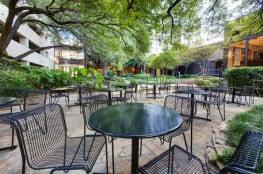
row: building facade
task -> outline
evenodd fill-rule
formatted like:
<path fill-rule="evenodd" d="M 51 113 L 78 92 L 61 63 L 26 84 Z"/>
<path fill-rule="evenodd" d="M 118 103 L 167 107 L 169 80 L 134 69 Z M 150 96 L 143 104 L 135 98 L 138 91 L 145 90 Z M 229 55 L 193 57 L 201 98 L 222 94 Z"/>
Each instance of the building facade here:
<path fill-rule="evenodd" d="M 263 33 L 259 33 L 259 34 L 247 36 L 245 39 L 235 42 L 229 44 L 228 58 L 227 62 L 227 66 L 230 67 L 250 66 L 263 66 Z"/>
<path fill-rule="evenodd" d="M 50 38 L 40 29 L 34 26 L 30 26 L 26 24 L 22 24 L 19 28 L 16 34 L 16 35 L 11 41 L 6 50 L 8 55 L 15 57 L 20 55 L 32 49 L 36 49 L 36 48 L 48 46 L 52 45 Z M 29 65 L 44 67 L 49 68 L 54 68 L 54 49 L 47 49 L 49 50 L 38 51 L 40 52 L 35 52 L 29 55 L 22 59 L 22 61 Z M 0 3 L 0 35 L 4 23 L 7 17 L 9 9 L 4 5 Z"/>
<path fill-rule="evenodd" d="M 68 72 L 69 72 L 75 68 L 84 68 L 84 51 L 78 51 L 66 48 L 56 48 L 55 51 L 55 68 L 58 69 Z"/>

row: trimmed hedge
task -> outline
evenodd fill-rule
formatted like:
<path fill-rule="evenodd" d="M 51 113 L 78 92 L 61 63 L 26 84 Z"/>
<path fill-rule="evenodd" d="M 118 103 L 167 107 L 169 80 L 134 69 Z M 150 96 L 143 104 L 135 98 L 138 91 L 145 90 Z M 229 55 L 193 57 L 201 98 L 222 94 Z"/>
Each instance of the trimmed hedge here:
<path fill-rule="evenodd" d="M 225 77 L 228 81 L 229 86 L 236 87 L 242 87 L 246 85 L 251 86 L 253 85 L 253 81 L 256 80 L 263 80 L 263 66 L 260 66 L 256 67 L 245 67 L 233 68 L 229 68 L 225 70 L 224 75 Z"/>
<path fill-rule="evenodd" d="M 196 78 L 196 85 L 200 86 L 201 87 L 216 87 L 220 85 L 221 83 L 222 85 L 223 80 L 222 78 L 209 76 L 205 76 L 201 77 L 200 76 L 197 80 Z"/>

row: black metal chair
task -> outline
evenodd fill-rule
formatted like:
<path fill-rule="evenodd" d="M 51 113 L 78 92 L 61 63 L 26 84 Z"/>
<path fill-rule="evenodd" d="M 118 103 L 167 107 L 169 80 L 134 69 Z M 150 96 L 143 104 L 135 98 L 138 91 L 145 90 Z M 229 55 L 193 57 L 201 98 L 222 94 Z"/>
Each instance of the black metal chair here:
<path fill-rule="evenodd" d="M 87 97 L 87 101 L 89 97 L 93 95 L 91 88 L 87 86 L 80 86 L 79 89 L 78 100 L 80 107 L 80 114 L 82 111 L 82 104 L 83 106 L 82 102 L 84 102 L 84 104 Z"/>
<path fill-rule="evenodd" d="M 67 129 L 62 106 L 55 104 L 52 104 L 40 107 L 30 110 L 13 115 L 6 120 L 14 124 L 16 130 L 22 158 L 22 173 L 24 174 L 26 169 L 26 161 L 30 168 L 37 170 L 44 169 L 52 169 L 50 173 L 61 170 L 63 171 L 74 170 L 85 170 L 87 174 L 91 171 L 106 141 L 105 137 L 101 135 L 86 135 L 82 137 L 69 137 L 67 134 Z M 105 150 L 107 151 L 107 145 Z M 106 154 L 106 160 L 107 158 L 107 153 Z M 107 163 L 106 166 L 108 170 Z"/>
<path fill-rule="evenodd" d="M 89 96 L 91 97 L 86 97 L 84 101 L 82 101 L 82 107 L 84 123 L 84 136 L 86 133 L 86 129 L 94 131 L 93 130 L 88 124 L 88 121 L 92 113 L 96 111 L 101 108 L 109 106 L 108 105 L 108 98 L 106 95 L 100 94 L 99 95 Z M 113 174 L 114 172 L 114 144 L 113 140 L 117 139 L 116 138 L 110 137 L 108 137 L 109 144 L 110 142 L 112 146 L 112 160 Z"/>
<path fill-rule="evenodd" d="M 20 96 L 19 103 L 14 104 L 12 103 L 8 106 L 4 106 L 7 107 L 11 107 L 11 111 L 10 113 L 2 114 L 0 116 L 0 123 L 6 124 L 10 124 L 8 122 L 4 121 L 7 117 L 9 117 L 14 114 L 13 111 L 12 107 L 17 106 L 19 106 L 20 110 L 20 112 L 41 106 L 45 106 L 46 104 L 47 91 L 43 90 L 23 89 L 10 89 L 9 92 L 11 91 L 15 93 L 17 93 L 16 96 Z M 9 149 L 13 150 L 16 146 L 14 144 L 14 125 L 11 124 L 12 133 L 11 140 L 11 146 L 9 147 L 3 148 L 3 150 L 5 149 Z M 23 108 L 22 110 L 21 103 L 23 103 Z"/>
<path fill-rule="evenodd" d="M 47 90 L 42 90 L 35 89 L 31 90 L 26 90 L 24 98 L 24 102 L 23 109 L 24 111 L 33 109 L 34 108 L 42 106 L 45 106 L 46 104 L 48 92 Z"/>
<path fill-rule="evenodd" d="M 192 95 L 188 92 L 186 91 L 189 91 L 193 89 L 194 89 L 193 85 L 184 85 L 176 84 L 175 90 L 174 93 L 176 93 L 176 94 L 181 96 L 185 96 L 189 98 L 190 98 L 190 95 Z"/>
<path fill-rule="evenodd" d="M 240 94 L 237 94 L 237 98 L 238 102 L 237 100 L 238 104 L 242 105 L 240 104 L 243 104 L 249 106 L 254 103 L 254 93 L 255 91 L 253 86 L 244 86 L 241 91 Z"/>
<path fill-rule="evenodd" d="M 95 111 L 101 108 L 108 106 L 108 98 L 107 96 L 102 94 L 97 94 L 99 95 L 89 96 L 91 97 L 86 97 L 82 99 L 81 98 L 82 107 L 84 122 L 84 133 L 86 133 L 86 128 L 90 130 L 93 130 L 89 127 L 88 122 L 89 119 L 91 114 Z"/>
<path fill-rule="evenodd" d="M 229 173 L 248 174 L 254 174 L 260 162 L 263 144 L 263 132 L 253 131 L 246 131 L 242 136 L 240 141 L 233 155 L 228 162 L 224 167 L 224 168 L 219 171 L 213 169 L 202 163 L 202 162 L 199 158 L 188 152 L 176 145 L 175 145 L 164 152 L 148 163 L 143 166 L 139 169 L 142 174 L 156 174 L 154 173 L 163 174 L 169 173 L 198 174 L 214 174 L 218 173 L 223 174 Z"/>
<path fill-rule="evenodd" d="M 174 131 L 170 133 L 160 137 L 161 142 L 162 144 L 165 142 L 169 142 L 169 148 L 171 147 L 171 143 L 173 138 L 180 135 L 184 135 L 183 136 L 186 148 L 187 152 L 188 151 L 188 147 L 185 135 L 185 132 L 192 128 L 192 124 L 194 112 L 195 104 L 194 100 L 190 98 L 181 96 L 173 95 L 169 95 L 165 97 L 164 106 L 165 107 L 173 109 L 182 115 L 183 119 L 183 121 L 180 127 Z M 191 148 L 192 146 L 192 136 L 191 138 Z"/>
<path fill-rule="evenodd" d="M 219 112 L 220 116 L 223 121 L 225 120 L 225 103 L 226 91 L 225 89 L 213 88 L 212 88 L 210 92 L 210 94 L 207 98 L 200 100 L 196 100 L 197 104 L 201 104 L 206 108 L 207 114 L 207 120 L 211 112 L 211 107 L 212 105 L 216 106 Z M 222 106 L 223 108 L 220 107 Z"/>
<path fill-rule="evenodd" d="M 147 91 L 147 84 L 143 83 L 145 82 L 141 82 L 139 83 L 140 95 L 141 95 L 145 92 Z"/>
<path fill-rule="evenodd" d="M 124 103 L 129 101 L 133 102 L 134 100 L 136 103 L 135 90 L 135 86 L 131 85 L 133 86 L 129 86 L 125 88 L 124 94 L 123 98 L 122 96 L 116 97 L 112 97 L 112 102 L 115 103 Z"/>
<path fill-rule="evenodd" d="M 165 94 L 168 95 L 170 91 L 171 86 L 172 85 L 165 80 L 167 79 L 161 79 L 159 80 L 159 84 L 158 88 L 160 95 L 162 90 L 163 91 L 167 93 Z"/>
<path fill-rule="evenodd" d="M 202 162 L 199 158 L 193 155 L 180 147 L 176 145 L 174 145 L 169 149 L 161 154 L 139 169 L 140 173 L 145 174 L 176 174 L 214 174 L 218 173 L 218 172 L 208 167 L 204 164 Z"/>

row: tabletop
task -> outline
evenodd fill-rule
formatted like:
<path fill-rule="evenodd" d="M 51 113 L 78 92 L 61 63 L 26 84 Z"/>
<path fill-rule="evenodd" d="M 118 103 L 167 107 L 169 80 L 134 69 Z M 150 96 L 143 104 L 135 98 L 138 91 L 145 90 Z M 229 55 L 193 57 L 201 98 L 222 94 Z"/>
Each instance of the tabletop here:
<path fill-rule="evenodd" d="M 188 94 L 201 95 L 209 95 L 210 93 L 210 91 L 207 91 L 199 89 L 182 89 L 175 92 L 178 93 L 184 93 Z"/>
<path fill-rule="evenodd" d="M 3 106 L 11 103 L 17 100 L 16 99 L 15 97 L 0 97 L 0 106 Z"/>
<path fill-rule="evenodd" d="M 63 87 L 59 88 L 55 88 L 50 90 L 53 91 L 58 91 L 56 92 L 62 91 L 66 91 L 76 89 L 73 87 Z"/>
<path fill-rule="evenodd" d="M 96 89 L 98 91 L 106 92 L 110 92 L 123 91 L 124 89 L 123 88 L 115 87 L 102 87 L 104 88 Z"/>
<path fill-rule="evenodd" d="M 165 108 L 161 106 L 156 105 L 152 105 L 140 103 L 127 103 L 123 104 L 114 105 L 102 108 L 96 111 L 90 116 L 89 123 L 90 127 L 99 132 L 107 135 L 116 137 L 125 138 L 131 138 L 136 137 L 141 138 L 154 137 L 166 134 L 171 132 L 175 130 L 180 126 L 182 122 L 182 118 L 180 114 L 171 109 Z"/>

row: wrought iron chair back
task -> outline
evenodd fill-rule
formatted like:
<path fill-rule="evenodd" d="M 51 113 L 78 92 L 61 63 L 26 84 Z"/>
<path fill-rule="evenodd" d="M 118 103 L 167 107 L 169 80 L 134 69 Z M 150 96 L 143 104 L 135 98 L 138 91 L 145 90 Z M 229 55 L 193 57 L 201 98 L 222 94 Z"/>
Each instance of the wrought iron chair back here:
<path fill-rule="evenodd" d="M 95 95 L 90 97 L 89 101 L 87 103 L 83 103 L 82 107 L 83 112 L 84 126 L 84 134 L 86 131 L 86 127 L 91 130 L 91 129 L 88 124 L 87 124 L 91 114 L 97 110 L 104 107 L 108 106 L 108 97 L 106 95 L 100 94 L 99 95 Z"/>
<path fill-rule="evenodd" d="M 54 159 L 49 161 L 41 157 L 51 156 L 55 148 L 62 146 L 66 147 L 66 140 L 67 130 L 63 111 L 61 106 L 57 105 L 48 105 L 45 107 L 39 107 L 31 110 L 16 114 L 9 118 L 9 119 L 15 126 L 17 132 L 20 149 L 22 154 L 22 158 L 26 159 L 30 167 L 35 168 L 42 168 L 42 166 L 51 166 L 55 163 L 57 158 L 54 157 Z M 65 163 L 66 153 L 65 151 L 63 158 L 62 156 L 61 164 L 63 167 L 63 160 Z"/>
<path fill-rule="evenodd" d="M 90 87 L 86 86 L 83 86 L 79 87 L 79 98 L 83 98 L 92 96 L 92 91 Z"/>
<path fill-rule="evenodd" d="M 243 89 L 243 94 L 246 96 L 253 96 L 254 94 L 254 87 L 252 86 L 244 86 Z"/>
<path fill-rule="evenodd" d="M 215 103 L 221 104 L 225 102 L 226 92 L 226 90 L 225 89 L 213 88 L 212 87 L 211 92 L 209 98 L 209 100 L 210 102 Z"/>
<path fill-rule="evenodd" d="M 35 90 L 26 90 L 24 98 L 24 106 L 23 108 L 26 112 L 26 110 L 30 110 L 38 107 L 45 106 L 46 104 L 46 102 L 48 91 L 44 90 L 33 89 Z"/>
<path fill-rule="evenodd" d="M 196 103 L 194 100 L 194 99 L 186 97 L 174 95 L 169 95 L 165 97 L 164 105 L 165 107 L 173 109 L 179 113 L 183 116 L 183 121 L 180 127 L 174 131 L 162 137 L 160 137 L 161 143 L 168 142 L 169 142 L 169 148 L 171 147 L 171 143 L 173 138 L 179 135 L 183 135 L 184 140 L 186 148 L 188 151 L 188 147 L 185 135 L 185 132 L 189 130 L 190 128 L 191 132 L 191 136 L 190 134 L 191 141 L 190 148 L 192 152 L 192 134 L 193 136 L 192 127 L 193 124 L 192 124 L 195 111 L 194 111 L 196 108 Z"/>
<path fill-rule="evenodd" d="M 173 109 L 182 115 L 188 117 L 192 119 L 191 116 L 191 104 L 194 103 L 192 99 L 191 98 L 175 95 L 167 95 L 164 102 L 164 107 L 170 108 Z"/>
<path fill-rule="evenodd" d="M 124 98 L 127 100 L 132 100 L 130 101 L 135 100 L 135 95 L 134 97 L 135 90 L 135 86 L 130 86 L 125 88 Z"/>

